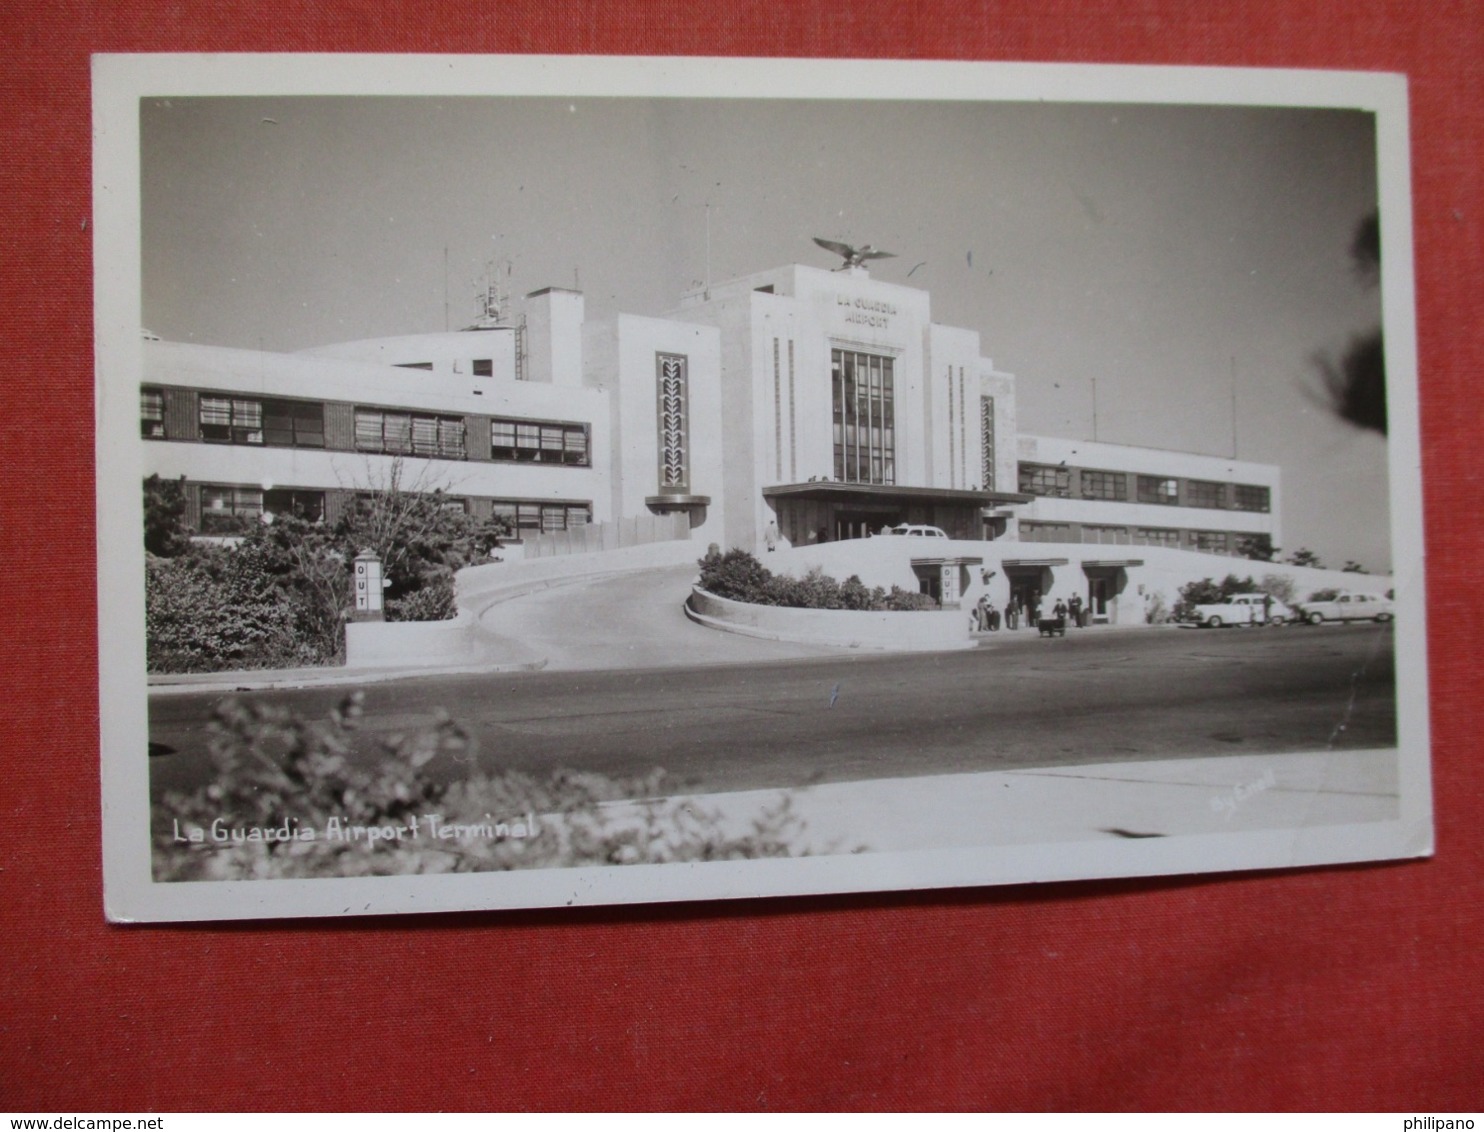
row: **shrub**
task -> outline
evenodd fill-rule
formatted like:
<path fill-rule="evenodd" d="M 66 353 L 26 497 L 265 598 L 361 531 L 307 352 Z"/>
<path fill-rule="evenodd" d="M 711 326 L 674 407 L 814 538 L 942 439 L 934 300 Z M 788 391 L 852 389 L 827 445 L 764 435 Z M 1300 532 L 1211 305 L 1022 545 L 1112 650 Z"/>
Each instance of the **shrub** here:
<path fill-rule="evenodd" d="M 757 604 L 775 604 L 769 591 L 769 583 L 773 576 L 753 555 L 739 548 L 734 548 L 724 553 L 711 549 L 700 562 L 701 572 L 700 583 L 702 588 L 718 597 Z"/>
<path fill-rule="evenodd" d="M 841 583 L 818 567 L 810 569 L 803 578 L 773 574 L 749 552 L 735 548 L 723 554 L 713 546 L 700 562 L 700 587 L 717 597 L 755 604 L 794 608 L 854 610 L 859 611 L 917 611 L 938 609 L 938 602 L 928 596 L 894 586 L 889 596 L 881 587 L 868 588 L 856 574 Z"/>
<path fill-rule="evenodd" d="M 894 585 L 885 600 L 885 608 L 894 611 L 925 611 L 939 609 L 939 603 L 929 595 L 917 591 L 907 590 Z"/>
<path fill-rule="evenodd" d="M 227 700 L 218 707 L 209 728 L 210 753 L 217 773 L 211 784 L 191 792 L 168 791 L 153 808 L 156 880 L 217 880 L 491 871 L 525 868 L 707 861 L 807 854 L 805 827 L 786 791 L 739 825 L 687 798 L 665 797 L 663 772 L 625 779 L 565 770 L 539 776 L 513 771 L 476 774 L 447 786 L 441 782 L 440 761 L 469 762 L 474 741 L 467 730 L 440 711 L 429 728 L 360 750 L 354 742 L 363 693 L 348 695 L 324 721 L 310 722 L 274 705 Z M 467 835 L 441 838 L 433 830 L 460 826 Z"/>
<path fill-rule="evenodd" d="M 1173 611 L 1173 617 L 1177 620 L 1185 620 L 1192 616 L 1196 605 L 1217 604 L 1236 594 L 1258 592 L 1258 586 L 1249 575 L 1246 579 L 1238 579 L 1235 574 L 1229 574 L 1218 584 L 1209 577 L 1183 585 L 1179 591 L 1179 598 Z"/>
<path fill-rule="evenodd" d="M 1284 575 L 1268 574 L 1263 576 L 1259 583 L 1259 590 L 1287 604 L 1292 604 L 1296 597 L 1297 590 L 1293 579 Z"/>
<path fill-rule="evenodd" d="M 236 549 L 193 547 L 190 552 L 173 559 L 150 559 L 146 569 L 147 667 L 156 672 L 182 672 L 293 666 L 314 661 L 313 651 L 302 645 L 297 633 L 294 603 L 279 589 L 259 549 L 248 544 Z"/>
<path fill-rule="evenodd" d="M 401 598 L 387 600 L 385 604 L 386 621 L 436 621 L 452 619 L 457 612 L 454 600 L 454 589 L 451 579 L 438 579 Z"/>

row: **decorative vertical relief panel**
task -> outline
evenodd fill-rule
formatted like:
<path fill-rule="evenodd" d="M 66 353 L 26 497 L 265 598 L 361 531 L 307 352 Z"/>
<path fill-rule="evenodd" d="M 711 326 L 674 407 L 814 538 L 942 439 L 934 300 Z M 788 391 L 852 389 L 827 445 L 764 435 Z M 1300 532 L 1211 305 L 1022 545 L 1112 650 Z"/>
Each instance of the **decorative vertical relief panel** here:
<path fill-rule="evenodd" d="M 982 470 L 982 486 L 984 490 L 995 490 L 995 412 L 994 397 L 982 396 L 981 400 Z"/>
<path fill-rule="evenodd" d="M 788 378 L 789 400 L 790 480 L 796 483 L 798 478 L 797 465 L 797 442 L 795 388 L 795 344 L 793 339 L 788 339 Z"/>
<path fill-rule="evenodd" d="M 779 480 L 783 479 L 782 432 L 782 394 L 780 360 L 780 341 L 776 336 L 773 340 L 774 415 L 775 433 L 775 478 Z"/>
<path fill-rule="evenodd" d="M 659 487 L 661 493 L 686 494 L 689 489 L 688 408 L 687 358 L 682 355 L 656 353 Z"/>
<path fill-rule="evenodd" d="M 949 487 L 956 487 L 957 454 L 956 445 L 957 432 L 953 378 L 953 367 L 949 366 L 947 371 L 948 389 L 949 475 Z"/>
<path fill-rule="evenodd" d="M 958 383 L 957 388 L 959 411 L 958 415 L 959 433 L 959 486 L 967 488 L 969 484 L 967 473 L 967 419 L 964 367 L 960 366 L 958 372 Z"/>

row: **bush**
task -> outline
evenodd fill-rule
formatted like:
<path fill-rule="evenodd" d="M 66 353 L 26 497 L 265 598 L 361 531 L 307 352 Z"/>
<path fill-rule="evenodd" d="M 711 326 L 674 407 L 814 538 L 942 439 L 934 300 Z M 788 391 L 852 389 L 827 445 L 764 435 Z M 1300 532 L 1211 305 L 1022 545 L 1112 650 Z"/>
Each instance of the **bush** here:
<path fill-rule="evenodd" d="M 218 707 L 209 728 L 210 753 L 217 772 L 214 782 L 193 792 L 168 791 L 154 807 L 154 876 L 161 881 L 383 875 L 726 860 L 808 854 L 804 826 L 785 791 L 740 826 L 686 798 L 663 797 L 663 772 L 623 780 L 567 770 L 539 776 L 513 771 L 478 774 L 448 786 L 440 783 L 440 761 L 470 762 L 473 740 L 465 728 L 438 711 L 433 726 L 360 751 L 354 742 L 363 693 L 348 695 L 325 720 L 311 723 L 271 704 L 227 700 Z M 438 837 L 440 827 L 463 835 Z"/>
<path fill-rule="evenodd" d="M 1188 584 L 1180 588 L 1179 597 L 1172 614 L 1175 620 L 1184 620 L 1193 615 L 1196 605 L 1217 604 L 1236 594 L 1257 592 L 1258 588 L 1251 576 L 1239 580 L 1235 574 L 1229 574 L 1218 584 L 1208 577 Z"/>
<path fill-rule="evenodd" d="M 768 587 L 773 575 L 752 555 L 738 547 L 723 553 L 713 549 L 700 561 L 701 572 L 700 583 L 702 588 L 718 597 L 757 604 L 776 604 Z"/>
<path fill-rule="evenodd" d="M 436 621 L 452 619 L 457 614 L 452 579 L 438 579 L 402 598 L 386 600 L 385 615 L 387 621 Z"/>
<path fill-rule="evenodd" d="M 926 611 L 939 609 L 939 603 L 929 595 L 917 591 L 907 590 L 894 585 L 885 600 L 885 609 L 895 611 Z"/>
<path fill-rule="evenodd" d="M 938 603 L 930 597 L 894 586 L 889 596 L 882 587 L 868 587 L 854 574 L 842 584 L 815 566 L 802 578 L 773 574 L 749 552 L 735 548 L 723 554 L 713 547 L 700 562 L 700 587 L 715 596 L 748 603 L 792 608 L 831 609 L 862 611 L 917 611 L 938 609 Z"/>
<path fill-rule="evenodd" d="M 146 569 L 147 668 L 157 672 L 190 672 L 296 666 L 317 660 L 312 648 L 300 642 L 294 603 L 280 590 L 259 547 L 247 544 L 235 550 L 211 547 L 192 547 L 189 553 L 170 559 L 149 559 Z"/>

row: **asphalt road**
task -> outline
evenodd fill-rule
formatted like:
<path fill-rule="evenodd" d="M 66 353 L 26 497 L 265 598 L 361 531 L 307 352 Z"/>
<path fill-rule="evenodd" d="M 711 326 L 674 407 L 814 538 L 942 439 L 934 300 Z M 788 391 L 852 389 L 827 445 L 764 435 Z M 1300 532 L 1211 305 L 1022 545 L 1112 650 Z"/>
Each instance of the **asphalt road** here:
<path fill-rule="evenodd" d="M 1000 632 L 972 651 L 927 655 L 847 655 L 734 665 L 426 677 L 369 686 L 364 691 L 363 742 L 373 751 L 378 737 L 426 726 L 440 707 L 470 730 L 476 742 L 465 760 L 435 762 L 430 769 L 449 779 L 476 769 L 568 767 L 620 776 L 662 767 L 680 787 L 703 791 L 795 786 L 812 782 L 1198 756 L 1381 747 L 1395 745 L 1393 642 L 1390 626 L 1354 625 L 1273 629 L 1074 631 L 1063 640 Z M 151 793 L 204 784 L 212 772 L 205 750 L 208 718 L 223 692 L 151 698 Z M 308 718 L 323 716 L 346 694 L 344 688 L 236 693 L 242 698 L 288 705 Z"/>

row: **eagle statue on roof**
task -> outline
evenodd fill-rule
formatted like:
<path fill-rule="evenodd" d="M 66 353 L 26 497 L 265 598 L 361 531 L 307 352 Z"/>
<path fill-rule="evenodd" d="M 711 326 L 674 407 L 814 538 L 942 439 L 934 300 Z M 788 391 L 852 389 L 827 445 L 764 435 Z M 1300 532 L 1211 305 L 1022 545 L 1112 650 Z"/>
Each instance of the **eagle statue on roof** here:
<path fill-rule="evenodd" d="M 873 245 L 867 244 L 857 248 L 841 242 L 814 237 L 814 241 L 818 246 L 843 257 L 845 261 L 837 270 L 861 267 L 866 260 L 886 258 L 894 258 L 896 254 L 876 249 Z"/>

